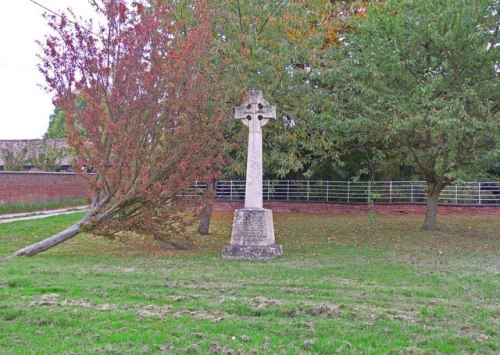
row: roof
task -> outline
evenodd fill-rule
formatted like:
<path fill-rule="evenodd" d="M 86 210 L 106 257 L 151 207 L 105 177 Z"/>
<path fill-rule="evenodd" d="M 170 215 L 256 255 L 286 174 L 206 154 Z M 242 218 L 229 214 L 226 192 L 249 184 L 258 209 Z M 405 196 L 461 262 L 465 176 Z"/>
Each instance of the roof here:
<path fill-rule="evenodd" d="M 67 142 L 65 138 L 59 138 L 57 139 L 47 139 L 44 141 L 43 139 L 36 139 L 14 140 L 0 140 L 0 166 L 4 166 L 2 151 L 6 149 L 15 152 L 13 153 L 18 153 L 26 147 L 28 152 L 27 157 L 28 159 L 35 156 L 42 148 L 44 143 L 46 141 L 47 146 L 56 148 L 65 149 L 69 149 L 70 147 Z M 71 165 L 74 157 L 68 154 L 61 158 L 59 163 L 62 165 Z"/>

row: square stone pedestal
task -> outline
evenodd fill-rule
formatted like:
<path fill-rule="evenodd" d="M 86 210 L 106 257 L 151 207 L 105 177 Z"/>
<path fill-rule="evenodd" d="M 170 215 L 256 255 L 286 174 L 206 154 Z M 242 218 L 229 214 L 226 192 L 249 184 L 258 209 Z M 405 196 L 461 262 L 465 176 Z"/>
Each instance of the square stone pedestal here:
<path fill-rule="evenodd" d="M 223 247 L 222 258 L 231 259 L 247 259 L 266 260 L 273 259 L 283 254 L 283 249 L 281 245 L 275 244 L 274 228 L 272 210 L 256 208 L 245 208 L 236 210 L 235 211 L 231 240 L 231 245 Z"/>

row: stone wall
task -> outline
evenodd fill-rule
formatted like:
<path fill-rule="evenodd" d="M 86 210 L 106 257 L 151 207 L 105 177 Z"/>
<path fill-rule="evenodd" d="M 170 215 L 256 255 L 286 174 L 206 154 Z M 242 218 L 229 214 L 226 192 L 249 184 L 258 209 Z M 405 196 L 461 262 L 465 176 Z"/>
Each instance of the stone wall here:
<path fill-rule="evenodd" d="M 21 202 L 28 203 L 36 203 L 71 200 L 75 199 L 86 198 L 90 195 L 86 182 L 80 177 L 73 173 L 34 172 L 0 172 L 0 203 L 4 204 Z"/>

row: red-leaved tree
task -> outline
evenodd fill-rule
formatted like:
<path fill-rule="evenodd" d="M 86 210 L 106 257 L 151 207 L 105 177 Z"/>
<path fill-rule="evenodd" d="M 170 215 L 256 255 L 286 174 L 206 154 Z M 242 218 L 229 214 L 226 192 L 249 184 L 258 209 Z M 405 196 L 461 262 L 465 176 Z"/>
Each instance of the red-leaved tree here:
<path fill-rule="evenodd" d="M 54 104 L 62 110 L 67 117 L 68 141 L 76 153 L 75 170 L 87 180 L 92 193 L 91 207 L 87 214 L 75 225 L 47 239 L 17 251 L 16 255 L 29 256 L 48 249 L 84 231 L 111 237 L 131 232 L 149 235 L 175 248 L 189 247 L 192 243 L 185 230 L 202 198 L 187 196 L 186 192 L 195 180 L 209 180 L 218 174 L 221 163 L 222 136 L 220 127 L 222 120 L 216 107 L 212 106 L 216 80 L 204 56 L 211 37 L 207 7 L 203 2 L 195 2 L 198 25 L 185 36 L 180 36 L 170 8 L 162 1 L 135 2 L 131 7 L 123 0 L 91 1 L 99 15 L 107 20 L 91 33 L 92 22 L 79 19 L 69 11 L 67 15 L 60 17 L 46 15 L 53 32 L 42 45 L 41 63 L 39 67 L 45 77 L 48 90 L 54 93 Z M 96 174 L 87 174 L 90 168 Z"/>

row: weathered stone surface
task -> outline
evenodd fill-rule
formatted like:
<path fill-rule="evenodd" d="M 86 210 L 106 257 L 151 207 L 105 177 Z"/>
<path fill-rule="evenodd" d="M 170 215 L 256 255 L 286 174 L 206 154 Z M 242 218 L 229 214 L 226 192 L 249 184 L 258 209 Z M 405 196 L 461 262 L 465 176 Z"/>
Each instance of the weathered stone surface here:
<path fill-rule="evenodd" d="M 243 208 L 235 211 L 233 223 L 231 242 L 232 245 L 236 245 L 247 246 L 251 245 L 256 246 L 268 246 L 274 244 L 275 242 L 273 219 L 272 211 L 268 209 L 253 209 Z"/>
<path fill-rule="evenodd" d="M 232 245 L 224 247 L 222 253 L 222 258 L 228 259 L 241 260 L 270 260 L 282 255 L 283 253 L 283 247 L 280 245 L 274 244 L 267 246 L 238 245 Z"/>
<path fill-rule="evenodd" d="M 276 118 L 276 107 L 271 105 L 264 99 L 261 91 L 251 90 L 248 98 L 242 105 L 235 107 L 235 118 L 241 120 L 249 129 L 249 137 L 246 179 L 245 208 L 235 211 L 231 241 L 231 245 L 223 248 L 222 257 L 229 259 L 272 259 L 283 254 L 282 245 L 276 245 L 275 242 L 272 210 L 263 209 L 262 181 L 263 183 L 262 152 L 262 127 L 272 118 Z"/>
<path fill-rule="evenodd" d="M 231 245 L 223 247 L 222 258 L 239 260 L 244 259 L 268 260 L 273 259 L 283 254 L 283 249 L 281 245 L 275 244 L 273 218 L 272 211 L 268 209 L 254 209 L 244 208 L 235 211 L 231 241 Z"/>
<path fill-rule="evenodd" d="M 263 166 L 262 139 L 262 127 L 271 119 L 276 118 L 276 107 L 271 105 L 265 100 L 261 91 L 257 90 L 250 90 L 248 99 L 239 106 L 235 107 L 235 118 L 240 120 L 249 128 L 248 149 L 247 162 L 246 179 L 245 208 L 263 208 L 263 203 L 262 189 L 263 181 Z"/>

